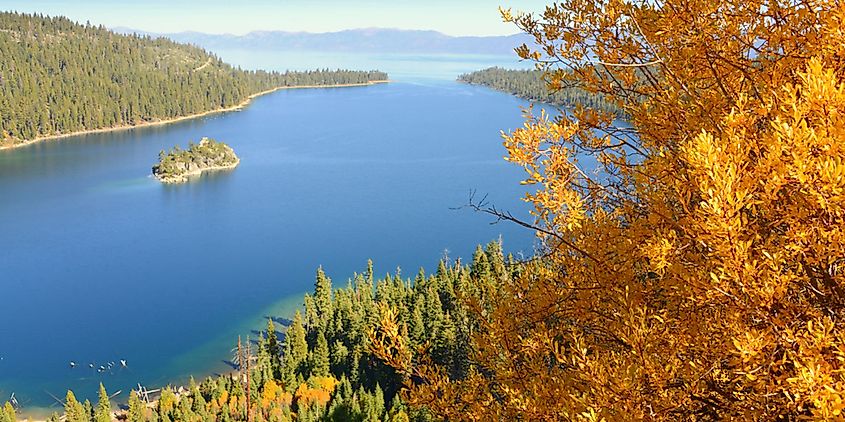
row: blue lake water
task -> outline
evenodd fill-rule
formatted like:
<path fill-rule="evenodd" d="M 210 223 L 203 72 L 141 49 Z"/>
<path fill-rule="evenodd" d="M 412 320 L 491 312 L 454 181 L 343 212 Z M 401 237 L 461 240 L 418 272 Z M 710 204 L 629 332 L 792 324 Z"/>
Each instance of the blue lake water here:
<path fill-rule="evenodd" d="M 222 371 L 236 338 L 264 325 L 268 315 L 289 315 L 312 285 L 314 272 L 319 265 L 341 286 L 372 257 L 379 276 L 401 267 L 404 275 L 413 276 L 421 266 L 432 269 L 443 254 L 469 259 L 476 244 L 502 237 L 506 251 L 532 253 L 533 233 L 509 224 L 491 225 L 491 217 L 454 208 L 466 203 L 473 189 L 501 208 L 526 216 L 520 170 L 504 161 L 499 131 L 519 127 L 525 102 L 497 92 L 453 82 L 457 74 L 497 64 L 508 65 L 507 59 L 483 57 L 365 57 L 352 64 L 340 63 L 344 58 L 310 58 L 311 67 L 377 68 L 391 72 L 393 83 L 368 87 L 281 91 L 255 99 L 247 109 L 163 126 L 74 137 L 0 153 L 0 402 L 13 392 L 27 408 L 48 407 L 70 387 L 81 397 L 93 397 L 100 381 L 111 391 L 127 391 L 139 381 L 152 387 Z M 208 174 L 178 186 L 163 186 L 148 175 L 159 151 L 205 136 L 228 142 L 241 158 L 241 165 L 233 171 Z M 288 69 L 289 56 L 250 52 L 221 52 L 223 58 L 245 67 Z M 101 373 L 87 367 L 114 361 L 115 369 Z"/>

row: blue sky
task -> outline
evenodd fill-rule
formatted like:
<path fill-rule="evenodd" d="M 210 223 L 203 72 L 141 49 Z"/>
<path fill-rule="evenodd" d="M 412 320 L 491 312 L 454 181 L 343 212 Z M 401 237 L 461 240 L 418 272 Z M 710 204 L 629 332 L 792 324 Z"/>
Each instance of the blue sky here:
<path fill-rule="evenodd" d="M 176 32 L 190 30 L 211 33 L 226 33 L 241 34 L 254 30 L 275 30 L 323 32 L 357 28 L 380 27 L 411 29 L 433 29 L 452 35 L 500 35 L 518 32 L 513 26 L 501 22 L 497 7 L 501 6 L 527 11 L 541 11 L 550 0 L 281 0 L 46 0 L 0 0 L 0 9 L 68 16 L 74 20 L 113 27 L 127 27 L 154 32 Z"/>

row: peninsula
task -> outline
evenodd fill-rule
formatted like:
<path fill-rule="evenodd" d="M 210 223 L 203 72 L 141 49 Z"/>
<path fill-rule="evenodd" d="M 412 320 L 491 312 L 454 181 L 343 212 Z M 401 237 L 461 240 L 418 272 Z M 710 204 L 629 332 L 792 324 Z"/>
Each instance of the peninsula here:
<path fill-rule="evenodd" d="M 493 67 L 458 76 L 458 81 L 464 83 L 483 86 L 533 102 L 537 102 L 569 108 L 574 108 L 579 105 L 589 108 L 615 114 L 622 118 L 624 113 L 618 106 L 600 94 L 592 93 L 575 86 L 550 89 L 544 77 L 543 71 L 537 70 L 520 70 Z"/>
<path fill-rule="evenodd" d="M 182 183 L 187 181 L 189 176 L 200 174 L 207 171 L 235 168 L 240 162 L 233 149 L 224 143 L 207 138 L 203 138 L 198 144 L 190 143 L 188 150 L 183 150 L 176 146 L 168 152 L 160 151 L 159 162 L 152 167 L 152 173 L 158 180 L 164 183 Z"/>
<path fill-rule="evenodd" d="M 212 53 L 191 45 L 180 44 L 164 38 L 115 34 L 104 27 L 78 24 L 67 18 L 0 11 L 0 145 L 0 150 L 20 147 L 48 139 L 60 139 L 68 136 L 162 124 L 240 108 L 256 96 L 279 89 L 357 86 L 388 80 L 388 75 L 378 71 L 342 70 L 279 71 L 244 70 L 226 63 Z"/>

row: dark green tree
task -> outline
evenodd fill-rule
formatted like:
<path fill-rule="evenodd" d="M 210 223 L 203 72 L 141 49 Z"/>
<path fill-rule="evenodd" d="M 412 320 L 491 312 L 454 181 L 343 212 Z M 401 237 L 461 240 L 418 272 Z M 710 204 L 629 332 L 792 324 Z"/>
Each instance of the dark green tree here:
<path fill-rule="evenodd" d="M 328 321 L 332 319 L 333 314 L 332 291 L 332 283 L 330 278 L 326 276 L 321 266 L 317 271 L 313 298 L 317 319 L 318 317 L 317 326 L 325 327 Z"/>
<path fill-rule="evenodd" d="M 281 346 L 277 338 L 275 325 L 272 318 L 269 318 L 268 321 L 266 338 L 264 342 L 266 352 L 269 356 L 269 362 L 273 377 L 276 379 L 281 379 L 282 375 Z"/>
<path fill-rule="evenodd" d="M 459 76 L 458 80 L 465 83 L 482 85 L 532 101 L 563 106 L 571 108 L 580 105 L 622 115 L 620 108 L 600 95 L 590 93 L 578 87 L 564 87 L 559 90 L 549 90 L 542 71 L 536 70 L 510 70 L 497 67 L 493 67 Z"/>
<path fill-rule="evenodd" d="M 328 344 L 325 336 L 322 330 L 318 330 L 316 338 L 315 346 L 311 352 L 310 358 L 311 362 L 311 376 L 329 376 L 330 360 Z"/>
<path fill-rule="evenodd" d="M 296 378 L 297 372 L 301 374 L 308 355 L 308 345 L 306 341 L 306 335 L 302 320 L 301 313 L 297 311 L 291 324 L 288 328 L 285 337 L 285 346 L 283 376 L 282 380 L 289 390 L 296 388 Z"/>

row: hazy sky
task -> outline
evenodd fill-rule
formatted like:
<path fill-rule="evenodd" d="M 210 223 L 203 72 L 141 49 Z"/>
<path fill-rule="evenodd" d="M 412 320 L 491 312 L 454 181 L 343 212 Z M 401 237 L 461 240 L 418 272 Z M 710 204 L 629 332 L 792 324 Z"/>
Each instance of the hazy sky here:
<path fill-rule="evenodd" d="M 190 30 L 211 33 L 228 33 L 241 34 L 254 30 L 274 30 L 324 32 L 355 28 L 378 27 L 410 29 L 433 29 L 452 35 L 500 35 L 518 32 L 513 26 L 501 22 L 497 6 L 511 7 L 515 10 L 540 11 L 549 0 L 235 0 L 0 0 L 0 9 L 68 16 L 74 20 L 113 27 L 127 27 L 154 32 L 176 32 Z"/>

